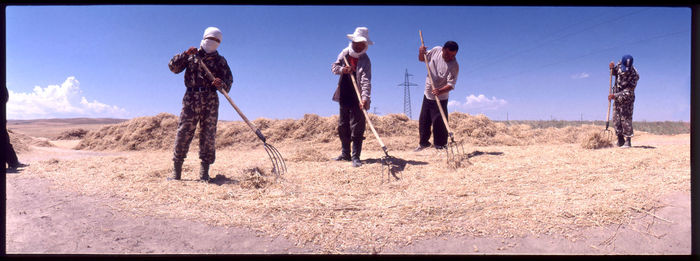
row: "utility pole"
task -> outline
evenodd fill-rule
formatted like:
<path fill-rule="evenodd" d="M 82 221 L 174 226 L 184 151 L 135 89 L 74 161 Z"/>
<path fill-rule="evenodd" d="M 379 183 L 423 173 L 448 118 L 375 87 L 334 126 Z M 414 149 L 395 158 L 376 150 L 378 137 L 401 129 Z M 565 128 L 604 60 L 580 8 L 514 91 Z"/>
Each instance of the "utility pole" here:
<path fill-rule="evenodd" d="M 412 117 L 411 107 L 410 90 L 409 86 L 417 86 L 417 84 L 409 82 L 409 76 L 413 76 L 414 75 L 408 73 L 406 68 L 404 78 L 404 82 L 397 85 L 400 86 L 404 86 L 404 114 L 409 117 L 410 120 Z"/>

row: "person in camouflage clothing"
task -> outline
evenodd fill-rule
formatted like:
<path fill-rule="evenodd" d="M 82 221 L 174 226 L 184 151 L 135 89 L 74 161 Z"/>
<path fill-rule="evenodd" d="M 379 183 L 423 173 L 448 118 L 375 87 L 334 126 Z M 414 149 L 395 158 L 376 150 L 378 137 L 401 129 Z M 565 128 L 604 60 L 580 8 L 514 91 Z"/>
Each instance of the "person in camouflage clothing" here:
<path fill-rule="evenodd" d="M 624 55 L 621 61 L 616 65 L 612 61 L 609 65 L 612 75 L 616 76 L 614 92 L 608 96 L 609 101 L 614 99 L 613 121 L 618 139 L 617 145 L 623 148 L 627 148 L 631 147 L 631 138 L 633 135 L 632 119 L 635 97 L 635 90 L 639 76 L 633 64 L 633 57 L 630 55 Z"/>
<path fill-rule="evenodd" d="M 169 180 L 180 180 L 183 162 L 186 156 L 197 125 L 200 124 L 199 148 L 199 158 L 201 159 L 200 180 L 209 181 L 209 165 L 215 162 L 215 141 L 218 118 L 219 101 L 217 92 L 217 88 L 221 88 L 228 93 L 230 91 L 233 80 L 232 74 L 225 58 L 219 54 L 216 50 L 222 39 L 222 32 L 217 27 L 210 27 L 205 30 L 199 49 L 191 47 L 186 51 L 176 55 L 169 61 L 169 69 L 175 74 L 185 71 L 184 82 L 187 88 L 182 101 L 183 106 L 180 115 L 174 149 L 174 170 Z M 200 58 L 216 78 L 211 82 L 205 72 L 199 65 Z"/>

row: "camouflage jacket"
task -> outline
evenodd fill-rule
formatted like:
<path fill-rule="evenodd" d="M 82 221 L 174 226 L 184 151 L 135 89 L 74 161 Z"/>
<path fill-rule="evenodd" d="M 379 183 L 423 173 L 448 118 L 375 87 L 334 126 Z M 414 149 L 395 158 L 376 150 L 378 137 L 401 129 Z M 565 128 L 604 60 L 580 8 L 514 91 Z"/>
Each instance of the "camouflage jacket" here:
<path fill-rule="evenodd" d="M 613 68 L 612 73 L 616 77 L 614 89 L 615 100 L 621 102 L 629 101 L 633 101 L 634 97 L 634 93 L 639 77 L 635 67 L 631 66 L 627 72 L 622 72 L 619 64 Z"/>
<path fill-rule="evenodd" d="M 198 59 L 203 59 L 204 63 L 214 76 L 220 78 L 225 84 L 224 89 L 227 93 L 230 91 L 233 81 L 232 73 L 225 58 L 219 55 L 217 51 L 210 54 L 208 54 L 200 48 L 195 55 L 187 55 L 183 53 L 177 54 L 171 59 L 168 66 L 173 73 L 179 73 L 186 69 L 184 78 L 185 86 L 189 88 L 198 87 L 208 87 L 215 88 L 212 83 L 206 75 L 206 72 L 199 67 Z"/>

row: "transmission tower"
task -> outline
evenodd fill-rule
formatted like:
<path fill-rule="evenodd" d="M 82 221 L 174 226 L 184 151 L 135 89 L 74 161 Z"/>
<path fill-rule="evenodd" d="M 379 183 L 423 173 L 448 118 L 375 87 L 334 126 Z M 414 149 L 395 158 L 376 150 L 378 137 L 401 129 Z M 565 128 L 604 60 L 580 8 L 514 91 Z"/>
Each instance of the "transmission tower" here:
<path fill-rule="evenodd" d="M 397 85 L 400 86 L 404 86 L 404 114 L 409 117 L 410 120 L 412 117 L 411 107 L 410 90 L 409 86 L 417 86 L 417 84 L 409 82 L 409 76 L 413 76 L 414 75 L 408 73 L 406 68 L 404 78 L 404 82 Z"/>

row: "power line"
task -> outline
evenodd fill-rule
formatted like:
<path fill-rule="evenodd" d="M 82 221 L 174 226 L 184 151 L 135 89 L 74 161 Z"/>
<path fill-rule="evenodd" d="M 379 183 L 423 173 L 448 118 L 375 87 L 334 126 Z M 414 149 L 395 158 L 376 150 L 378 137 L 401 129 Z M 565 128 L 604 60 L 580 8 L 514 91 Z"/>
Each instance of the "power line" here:
<path fill-rule="evenodd" d="M 565 34 L 555 39 L 551 40 L 542 40 L 539 44 L 532 47 L 515 52 L 511 52 L 509 55 L 503 56 L 497 59 L 489 59 L 491 62 L 484 65 L 478 65 L 474 67 L 477 67 L 467 72 L 464 74 L 469 74 L 476 71 L 480 70 L 493 65 L 502 63 L 503 61 L 511 58 L 531 51 L 541 47 L 551 42 L 558 41 L 568 37 L 574 35 L 590 30 L 600 25 L 612 23 L 614 21 L 648 10 L 649 8 L 638 10 L 626 14 L 621 16 L 616 17 L 584 28 L 580 30 Z M 555 33 L 555 34 L 569 29 L 576 24 L 572 24 L 563 28 Z M 550 38 L 547 37 L 543 39 Z"/>
<path fill-rule="evenodd" d="M 505 76 L 490 78 L 484 80 L 500 80 L 530 72 L 543 68 L 559 64 L 566 62 L 570 62 L 595 54 L 610 50 L 624 46 L 634 45 L 654 40 L 671 36 L 678 34 L 689 32 L 688 30 L 682 30 L 684 31 L 679 31 L 668 33 L 647 38 L 626 43 L 620 44 L 610 47 L 594 50 L 586 54 L 572 57 L 564 59 L 551 63 L 543 65 L 533 69 L 529 70 L 522 71 L 518 73 L 506 75 Z"/>
<path fill-rule="evenodd" d="M 406 68 L 404 78 L 404 82 L 397 85 L 400 86 L 404 86 L 404 114 L 409 117 L 410 120 L 412 117 L 411 107 L 410 90 L 409 86 L 417 86 L 417 84 L 409 82 L 409 76 L 413 76 L 414 75 L 408 73 Z"/>

